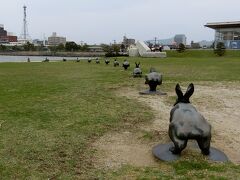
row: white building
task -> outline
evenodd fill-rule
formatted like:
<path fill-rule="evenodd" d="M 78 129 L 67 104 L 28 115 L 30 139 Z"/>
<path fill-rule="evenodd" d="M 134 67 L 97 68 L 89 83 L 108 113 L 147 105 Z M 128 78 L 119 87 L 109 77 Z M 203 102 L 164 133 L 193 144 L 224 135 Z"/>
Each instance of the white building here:
<path fill-rule="evenodd" d="M 61 37 L 56 35 L 58 34 L 55 32 L 53 32 L 52 36 L 48 37 L 48 45 L 52 46 L 56 46 L 60 44 L 64 44 L 65 46 L 66 42 L 66 37 Z"/>
<path fill-rule="evenodd" d="M 226 48 L 231 49 L 240 49 L 240 21 L 234 21 L 230 22 L 218 22 L 208 23 L 204 26 L 215 30 L 215 47 L 219 41 L 224 43 Z"/>

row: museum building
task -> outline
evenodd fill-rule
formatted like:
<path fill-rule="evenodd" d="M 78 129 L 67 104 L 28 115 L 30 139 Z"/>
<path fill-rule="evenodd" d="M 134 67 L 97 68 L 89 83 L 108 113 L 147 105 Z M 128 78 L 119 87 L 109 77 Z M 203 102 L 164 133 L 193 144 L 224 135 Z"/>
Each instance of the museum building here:
<path fill-rule="evenodd" d="M 234 21 L 230 22 L 222 22 L 208 23 L 204 26 L 215 30 L 215 47 L 218 42 L 222 42 L 224 43 L 226 48 L 229 49 L 240 49 L 240 21 Z"/>

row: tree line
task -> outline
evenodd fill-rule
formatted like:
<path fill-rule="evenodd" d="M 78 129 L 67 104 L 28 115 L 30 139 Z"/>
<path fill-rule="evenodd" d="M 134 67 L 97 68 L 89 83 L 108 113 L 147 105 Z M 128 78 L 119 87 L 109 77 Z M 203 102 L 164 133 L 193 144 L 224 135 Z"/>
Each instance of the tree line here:
<path fill-rule="evenodd" d="M 226 48 L 223 42 L 219 42 L 215 45 L 217 46 L 213 49 L 214 54 L 218 55 L 219 56 L 224 56 L 226 52 Z M 184 44 L 180 43 L 176 50 L 177 50 L 177 52 L 181 53 L 185 52 L 186 48 Z M 214 48 L 214 45 L 213 46 Z"/>
<path fill-rule="evenodd" d="M 60 44 L 56 46 L 43 46 L 45 45 L 36 46 L 32 43 L 28 42 L 25 44 L 20 46 L 14 45 L 16 46 L 11 46 L 0 44 L 0 51 L 35 51 L 51 51 L 55 52 L 60 51 L 89 51 L 89 45 L 85 44 L 81 45 L 76 44 L 76 43 L 72 41 L 70 42 L 66 42 L 66 44 Z"/>
<path fill-rule="evenodd" d="M 105 44 L 101 44 L 101 46 L 104 52 L 105 52 L 105 56 L 108 57 L 124 56 L 126 56 L 127 48 L 124 44 L 109 44 L 111 45 Z"/>

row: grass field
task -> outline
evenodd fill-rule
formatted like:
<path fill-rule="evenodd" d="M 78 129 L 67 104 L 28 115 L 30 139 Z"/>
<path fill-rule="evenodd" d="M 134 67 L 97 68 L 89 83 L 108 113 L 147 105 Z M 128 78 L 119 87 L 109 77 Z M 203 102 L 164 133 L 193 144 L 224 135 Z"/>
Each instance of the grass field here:
<path fill-rule="evenodd" d="M 186 51 L 182 53 L 178 53 L 178 52 L 174 50 L 168 51 L 167 52 L 168 57 L 176 57 L 180 58 L 180 57 L 184 58 L 188 57 L 203 58 L 216 57 L 216 53 L 215 55 L 212 49 L 208 49 L 204 50 L 200 49 L 198 50 L 186 50 Z M 226 50 L 224 57 L 240 57 L 240 51 L 236 50 Z"/>
<path fill-rule="evenodd" d="M 128 178 L 150 179 L 155 178 L 171 179 L 175 177 L 182 179 L 202 178 L 207 177 L 211 179 L 224 179 L 240 177 L 240 166 L 229 163 L 223 164 L 208 163 L 205 159 L 191 159 L 167 164 L 164 170 L 156 168 L 141 168 L 126 166 L 113 171 L 99 170 L 94 169 L 94 162 L 92 158 L 95 152 L 91 147 L 91 143 L 107 132 L 134 128 L 136 123 L 145 123 L 153 118 L 151 109 L 135 101 L 116 96 L 115 92 L 123 87 L 135 88 L 144 83 L 144 79 L 135 79 L 131 77 L 134 61 L 140 61 L 144 73 L 148 72 L 150 67 L 154 67 L 164 74 L 163 90 L 167 91 L 174 88 L 177 82 L 184 84 L 208 81 L 222 82 L 227 81 L 240 82 L 240 57 L 219 57 L 199 58 L 194 57 L 172 57 L 164 59 L 153 59 L 129 58 L 132 67 L 127 71 L 123 71 L 121 67 L 115 68 L 111 64 L 107 67 L 102 61 L 99 66 L 93 62 L 90 64 L 86 62 L 30 63 L 0 63 L 0 83 L 1 87 L 0 96 L 0 175 L 1 179 L 63 179 L 90 178 L 97 177 L 101 179 Z M 118 59 L 123 62 L 123 57 Z"/>

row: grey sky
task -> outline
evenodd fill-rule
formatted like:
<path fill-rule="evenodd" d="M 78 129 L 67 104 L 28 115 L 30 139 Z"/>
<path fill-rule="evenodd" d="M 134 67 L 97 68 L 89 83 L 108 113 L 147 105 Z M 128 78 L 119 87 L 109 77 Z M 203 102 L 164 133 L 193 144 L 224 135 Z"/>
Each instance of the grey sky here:
<path fill-rule="evenodd" d="M 47 38 L 53 32 L 57 32 L 59 35 L 66 36 L 68 40 L 75 40 L 78 44 L 81 40 L 90 44 L 95 43 L 107 43 L 115 41 L 120 42 L 124 34 L 131 38 L 139 40 L 147 40 L 156 37 L 163 39 L 172 37 L 176 34 L 185 34 L 188 41 L 212 40 L 214 35 L 214 31 L 202 26 L 208 22 L 229 21 L 240 20 L 240 15 L 239 10 L 240 4 L 240 0 L 149 0 L 0 0 L 1 9 L 0 12 L 0 24 L 4 24 L 5 29 L 20 36 L 22 30 L 23 6 L 25 3 L 27 7 L 28 23 L 29 33 L 34 40 L 36 38 L 43 39 L 44 33 Z"/>

